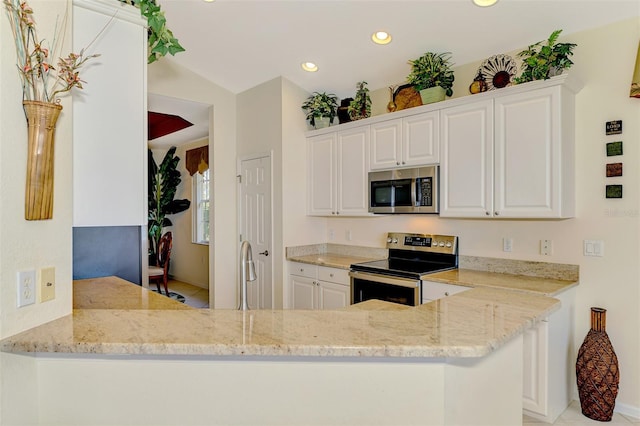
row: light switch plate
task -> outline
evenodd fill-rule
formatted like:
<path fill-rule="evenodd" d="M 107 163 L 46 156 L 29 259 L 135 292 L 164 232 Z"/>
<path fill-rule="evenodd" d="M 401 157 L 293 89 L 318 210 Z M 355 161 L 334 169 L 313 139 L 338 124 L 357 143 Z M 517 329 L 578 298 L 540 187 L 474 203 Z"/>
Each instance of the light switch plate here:
<path fill-rule="evenodd" d="M 604 255 L 604 240 L 584 240 L 583 245 L 583 252 L 584 256 L 588 256 L 603 257 Z"/>
<path fill-rule="evenodd" d="M 55 267 L 49 267 L 41 269 L 40 278 L 40 301 L 43 302 L 55 299 Z"/>

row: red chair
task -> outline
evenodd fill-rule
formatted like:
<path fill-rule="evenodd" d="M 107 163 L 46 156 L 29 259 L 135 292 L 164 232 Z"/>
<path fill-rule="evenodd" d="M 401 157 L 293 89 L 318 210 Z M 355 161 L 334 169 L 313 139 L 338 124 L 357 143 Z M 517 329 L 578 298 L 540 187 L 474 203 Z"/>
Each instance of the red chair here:
<path fill-rule="evenodd" d="M 167 232 L 162 236 L 158 245 L 156 265 L 149 265 L 148 278 L 150 283 L 155 282 L 159 293 L 162 294 L 160 286 L 162 282 L 167 296 L 169 296 L 168 285 L 168 274 L 170 257 L 172 246 L 172 232 Z"/>

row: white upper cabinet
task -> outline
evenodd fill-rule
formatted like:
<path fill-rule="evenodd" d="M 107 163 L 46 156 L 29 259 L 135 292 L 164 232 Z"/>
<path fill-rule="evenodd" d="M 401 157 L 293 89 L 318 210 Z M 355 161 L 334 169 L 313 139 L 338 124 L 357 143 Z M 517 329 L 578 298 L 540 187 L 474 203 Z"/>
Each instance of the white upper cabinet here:
<path fill-rule="evenodd" d="M 563 86 L 546 83 L 544 87 L 518 91 L 441 110 L 441 217 L 556 218 L 566 218 L 574 216 L 574 93 Z"/>
<path fill-rule="evenodd" d="M 441 110 L 441 131 L 442 135 L 440 181 L 440 215 L 451 217 L 482 217 L 491 215 L 493 208 L 493 100 L 483 100 Z"/>
<path fill-rule="evenodd" d="M 391 169 L 401 167 L 435 164 L 439 162 L 439 133 L 438 110 L 402 118 L 375 123 L 371 125 L 371 170 Z"/>
<path fill-rule="evenodd" d="M 341 215 L 350 216 L 369 216 L 367 183 L 369 167 L 368 163 L 369 141 L 369 125 L 339 132 L 334 132 L 307 138 L 309 178 L 308 209 L 308 215 L 331 216 Z"/>

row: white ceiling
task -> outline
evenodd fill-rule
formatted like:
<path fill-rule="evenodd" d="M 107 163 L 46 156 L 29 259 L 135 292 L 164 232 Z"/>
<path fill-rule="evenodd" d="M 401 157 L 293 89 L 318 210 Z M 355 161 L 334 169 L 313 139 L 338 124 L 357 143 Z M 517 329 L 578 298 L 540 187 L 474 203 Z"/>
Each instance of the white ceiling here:
<path fill-rule="evenodd" d="M 563 29 L 560 41 L 570 41 L 573 33 L 640 15 L 640 0 L 499 0 L 495 6 L 484 8 L 475 7 L 470 0 L 221 0 L 210 3 L 199 0 L 160 0 L 167 24 L 187 51 L 161 60 L 174 61 L 236 94 L 277 77 L 282 76 L 308 91 L 325 91 L 343 97 L 354 96 L 357 82 L 364 80 L 372 90 L 403 82 L 410 71 L 407 61 L 418 57 L 427 51 L 452 53 L 453 62 L 460 65 L 481 60 L 496 54 L 517 50 L 547 37 L 554 30 Z M 393 42 L 383 46 L 373 44 L 369 36 L 378 29 L 392 33 Z M 320 67 L 317 73 L 304 72 L 299 65 L 305 61 L 313 61 Z M 574 52 L 574 61 L 580 61 L 580 45 Z M 177 113 L 169 110 L 157 112 Z M 162 137 L 155 141 L 162 144 Z"/>

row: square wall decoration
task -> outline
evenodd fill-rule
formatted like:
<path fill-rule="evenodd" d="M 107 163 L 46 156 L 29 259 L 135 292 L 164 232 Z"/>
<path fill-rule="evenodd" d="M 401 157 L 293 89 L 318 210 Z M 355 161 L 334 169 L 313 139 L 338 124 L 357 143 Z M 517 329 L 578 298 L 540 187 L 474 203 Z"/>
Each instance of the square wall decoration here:
<path fill-rule="evenodd" d="M 615 142 L 611 142 L 606 144 L 606 155 L 609 156 L 616 156 L 623 155 L 623 142 L 621 141 L 617 141 Z"/>
<path fill-rule="evenodd" d="M 606 198 L 622 198 L 622 185 L 606 185 Z"/>

